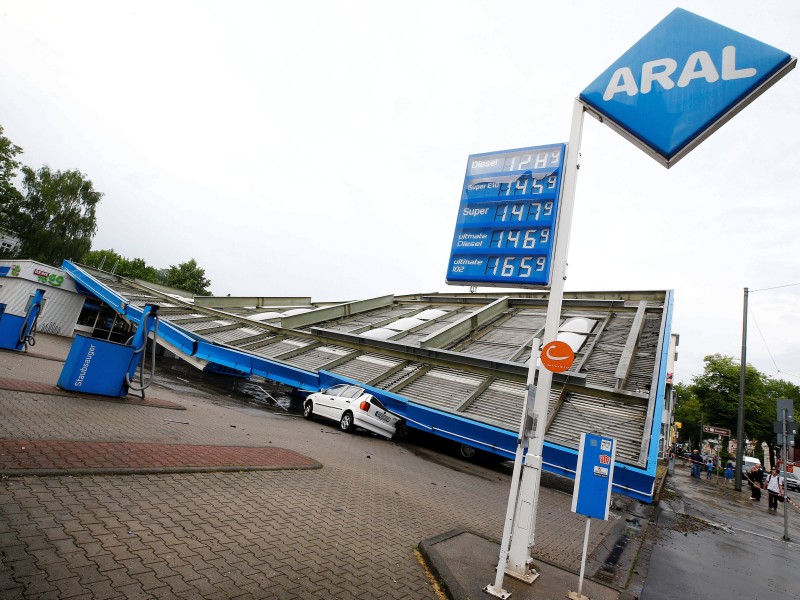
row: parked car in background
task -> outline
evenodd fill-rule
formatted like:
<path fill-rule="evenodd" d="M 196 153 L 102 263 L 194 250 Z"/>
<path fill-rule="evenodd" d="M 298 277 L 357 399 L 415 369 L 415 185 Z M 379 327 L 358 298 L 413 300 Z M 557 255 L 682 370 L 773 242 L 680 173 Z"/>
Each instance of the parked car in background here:
<path fill-rule="evenodd" d="M 794 467 L 796 470 L 792 472 L 786 472 L 785 489 L 788 491 L 800 491 L 800 475 L 798 472 L 798 467 Z M 762 488 L 766 488 L 766 487 L 770 474 L 769 470 L 765 470 L 764 476 L 762 482 Z M 779 476 L 784 476 L 779 470 Z"/>
<path fill-rule="evenodd" d="M 311 394 L 306 399 L 303 406 L 303 414 L 306 419 L 312 419 L 315 415 L 339 422 L 340 429 L 344 431 L 350 431 L 358 427 L 389 439 L 394 435 L 402 419 L 392 413 L 376 398 L 360 387 L 346 384 L 338 384 L 326 390 Z"/>
<path fill-rule="evenodd" d="M 796 471 L 791 472 L 787 472 L 785 479 L 785 485 L 784 487 L 786 491 L 800 491 L 800 477 Z M 769 474 L 767 473 L 764 479 L 765 485 Z M 779 472 L 779 475 L 782 476 L 782 473 Z"/>

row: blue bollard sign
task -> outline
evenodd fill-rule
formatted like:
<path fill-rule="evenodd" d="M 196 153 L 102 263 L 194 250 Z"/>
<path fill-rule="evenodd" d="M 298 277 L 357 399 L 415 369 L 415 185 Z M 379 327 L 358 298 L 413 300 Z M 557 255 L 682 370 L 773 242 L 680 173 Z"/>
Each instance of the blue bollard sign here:
<path fill-rule="evenodd" d="M 610 503 L 610 498 L 614 469 L 616 446 L 616 439 L 593 434 L 583 433 L 581 437 L 573 496 L 572 512 L 599 519 L 607 520 Z"/>

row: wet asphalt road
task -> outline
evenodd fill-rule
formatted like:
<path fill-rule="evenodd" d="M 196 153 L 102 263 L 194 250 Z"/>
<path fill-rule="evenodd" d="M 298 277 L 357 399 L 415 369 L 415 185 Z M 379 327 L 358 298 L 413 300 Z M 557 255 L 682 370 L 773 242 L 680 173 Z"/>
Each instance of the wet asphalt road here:
<path fill-rule="evenodd" d="M 674 475 L 670 477 L 657 521 L 650 528 L 650 553 L 646 578 L 639 597 L 644 600 L 679 599 L 722 599 L 800 599 L 800 512 L 784 503 L 775 516 L 767 511 L 766 494 L 759 503 L 748 500 L 750 495 L 746 487 L 738 492 L 715 481 L 695 480 L 689 476 L 689 470 L 677 463 Z M 783 506 L 789 507 L 789 542 L 783 540 L 784 531 Z"/>

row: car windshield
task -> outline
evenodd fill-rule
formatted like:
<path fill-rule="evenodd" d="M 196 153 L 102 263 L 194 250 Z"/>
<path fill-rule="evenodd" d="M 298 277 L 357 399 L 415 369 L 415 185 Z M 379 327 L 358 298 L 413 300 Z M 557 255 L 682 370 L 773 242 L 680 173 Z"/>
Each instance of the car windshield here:
<path fill-rule="evenodd" d="M 386 407 L 376 398 L 374 396 L 370 402 L 378 408 L 383 410 L 387 410 Z"/>

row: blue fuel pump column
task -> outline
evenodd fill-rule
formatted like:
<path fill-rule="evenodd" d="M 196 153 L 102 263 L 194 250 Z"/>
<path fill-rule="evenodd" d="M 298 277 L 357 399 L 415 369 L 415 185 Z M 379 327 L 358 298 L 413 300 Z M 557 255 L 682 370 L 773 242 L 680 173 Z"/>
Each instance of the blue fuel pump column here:
<path fill-rule="evenodd" d="M 140 324 L 130 342 L 134 349 L 134 355 L 125 378 L 125 382 L 128 388 L 135 391 L 140 391 L 144 399 L 144 391 L 153 381 L 155 371 L 156 339 L 157 341 L 159 319 L 158 314 L 159 305 L 147 304 L 142 314 Z M 153 339 L 151 361 L 151 371 L 149 379 L 145 382 L 144 375 L 144 359 L 146 354 L 148 337 L 152 331 Z M 140 367 L 140 381 L 139 385 L 134 384 L 137 367 Z"/>
<path fill-rule="evenodd" d="M 28 346 L 35 345 L 36 328 L 45 291 L 41 289 L 36 289 L 25 317 L 14 315 L 3 311 L 0 315 L 0 348 L 26 352 Z"/>
<path fill-rule="evenodd" d="M 130 389 L 141 392 L 144 398 L 144 389 L 150 385 L 155 364 L 155 343 L 158 327 L 158 305 L 146 304 L 136 332 L 127 345 L 83 336 L 76 336 L 57 384 L 59 388 L 70 391 L 116 397 L 125 397 Z M 151 378 L 145 384 L 143 372 L 138 385 L 133 384 L 137 370 L 145 353 L 150 332 L 154 334 Z"/>

